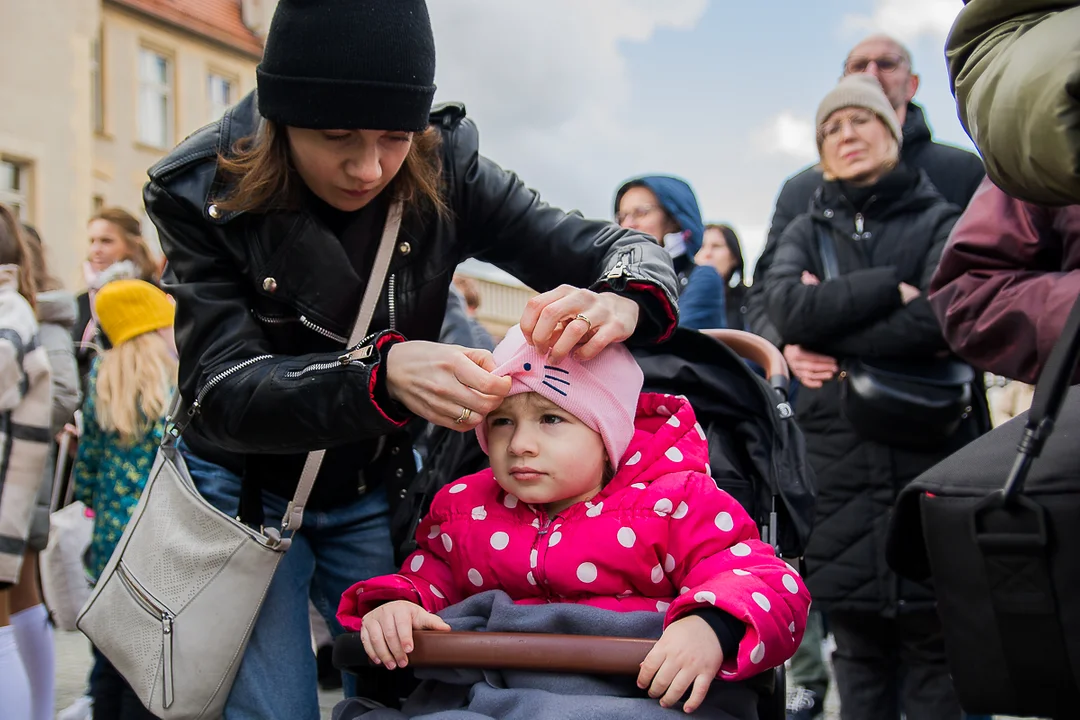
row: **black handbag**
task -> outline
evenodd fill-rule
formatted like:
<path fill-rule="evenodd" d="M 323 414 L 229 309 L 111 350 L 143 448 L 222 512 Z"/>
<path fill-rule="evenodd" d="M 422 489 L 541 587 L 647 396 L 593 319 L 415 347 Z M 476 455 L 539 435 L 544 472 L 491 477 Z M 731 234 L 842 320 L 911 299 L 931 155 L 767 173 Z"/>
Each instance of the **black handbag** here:
<path fill-rule="evenodd" d="M 840 401 L 842 413 L 862 438 L 896 447 L 925 452 L 939 450 L 946 444 L 973 410 L 973 388 L 976 376 L 972 366 L 952 358 L 913 359 L 909 358 L 849 358 L 841 361 L 840 384 Z M 835 243 L 829 231 L 818 224 L 816 233 L 826 281 L 840 276 Z"/>
<path fill-rule="evenodd" d="M 969 713 L 1066 718 L 1076 717 L 1080 685 L 1080 495 L 1080 393 L 1067 390 L 1080 356 L 1080 303 L 1078 299 L 1038 381 L 1031 410 L 978 439 L 916 479 L 900 494 L 890 527 L 887 551 L 888 562 L 899 574 L 916 580 L 932 576 L 944 631 L 946 652 L 960 702 Z"/>

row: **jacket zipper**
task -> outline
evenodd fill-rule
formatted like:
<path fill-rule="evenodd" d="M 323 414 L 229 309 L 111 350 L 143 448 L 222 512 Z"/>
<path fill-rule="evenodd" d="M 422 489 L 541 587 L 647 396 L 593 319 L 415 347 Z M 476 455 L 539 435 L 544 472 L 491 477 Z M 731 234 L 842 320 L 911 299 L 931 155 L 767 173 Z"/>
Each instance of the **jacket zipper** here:
<path fill-rule="evenodd" d="M 332 339 L 343 344 L 348 342 L 348 338 L 337 334 L 315 323 L 304 315 L 300 315 L 297 317 L 278 317 L 265 315 L 256 311 L 252 311 L 256 318 L 262 322 L 269 324 L 285 324 L 298 322 L 308 329 L 330 339 Z"/>
<path fill-rule="evenodd" d="M 388 289 L 389 324 L 389 330 L 396 330 L 396 274 L 391 274 L 389 278 Z"/>
<path fill-rule="evenodd" d="M 541 568 L 545 567 L 546 557 L 546 551 L 548 547 L 548 532 L 554 520 L 545 513 L 543 522 L 539 528 L 533 548 L 537 555 L 537 562 L 534 570 L 534 579 L 539 587 L 544 591 L 544 598 L 546 602 L 552 602 L 549 584 L 545 573 Z M 541 557 L 542 550 L 544 557 Z"/>
<path fill-rule="evenodd" d="M 117 567 L 117 574 L 125 588 L 141 607 L 149 614 L 159 618 L 162 626 L 162 662 L 163 684 L 163 708 L 168 709 L 173 703 L 173 674 L 172 670 L 173 650 L 173 628 L 175 615 L 143 587 L 134 577 L 124 563 L 120 562 Z"/>
<path fill-rule="evenodd" d="M 868 239 L 869 234 L 865 232 L 865 219 L 864 212 L 877 200 L 877 196 L 874 195 L 869 198 L 860 211 L 855 212 L 854 218 L 856 233 L 851 236 L 856 241 Z"/>
<path fill-rule="evenodd" d="M 237 372 L 260 361 L 272 358 L 274 355 L 267 354 L 254 357 L 237 364 L 221 372 L 209 379 L 199 392 L 195 400 L 188 411 L 189 416 L 194 417 L 202 407 L 202 403 L 207 393 L 223 380 L 228 377 Z"/>
<path fill-rule="evenodd" d="M 341 355 L 331 362 L 314 363 L 306 366 L 299 370 L 287 372 L 284 377 L 288 379 L 294 379 L 311 372 L 316 372 L 339 368 L 355 364 L 360 364 L 371 357 L 374 352 L 374 346 L 369 342 L 379 333 L 374 333 L 365 338 L 358 344 Z"/>

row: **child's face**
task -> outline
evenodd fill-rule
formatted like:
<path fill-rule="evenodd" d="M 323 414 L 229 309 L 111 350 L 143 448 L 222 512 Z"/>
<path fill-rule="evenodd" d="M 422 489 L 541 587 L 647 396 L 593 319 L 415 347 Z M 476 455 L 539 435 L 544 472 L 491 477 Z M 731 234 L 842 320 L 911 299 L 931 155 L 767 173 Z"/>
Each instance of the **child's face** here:
<path fill-rule="evenodd" d="M 607 461 L 605 447 L 601 436 L 571 414 L 536 393 L 529 392 L 511 396 L 486 418 L 489 457 L 496 480 L 503 489 L 529 504 L 545 505 L 550 513 L 558 513 L 575 503 L 589 499 L 601 489 Z"/>

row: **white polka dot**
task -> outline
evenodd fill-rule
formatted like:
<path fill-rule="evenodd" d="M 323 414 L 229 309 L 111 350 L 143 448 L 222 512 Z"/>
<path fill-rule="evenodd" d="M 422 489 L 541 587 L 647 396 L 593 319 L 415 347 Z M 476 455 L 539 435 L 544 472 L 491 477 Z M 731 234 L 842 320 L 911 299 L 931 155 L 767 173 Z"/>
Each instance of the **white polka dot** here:
<path fill-rule="evenodd" d="M 715 605 L 716 601 L 716 597 L 714 593 L 709 591 L 700 591 L 694 595 L 694 601 L 702 603 L 706 603 Z"/>
<path fill-rule="evenodd" d="M 750 655 L 750 659 L 753 664 L 760 664 L 764 658 L 765 654 L 765 646 L 763 642 L 760 642 L 752 651 Z"/>
<path fill-rule="evenodd" d="M 671 555 L 667 553 L 664 563 L 663 568 L 666 573 L 670 573 L 674 571 L 676 564 L 676 559 Z"/>
<path fill-rule="evenodd" d="M 654 583 L 660 583 L 664 578 L 664 574 L 662 566 L 659 563 L 652 568 L 651 573 L 651 581 Z"/>
<path fill-rule="evenodd" d="M 707 440 L 705 432 L 700 424 L 701 423 L 695 423 L 694 428 L 699 435 L 702 440 Z"/>
<path fill-rule="evenodd" d="M 629 597 L 634 594 L 633 593 L 633 592 L 629 590 L 617 594 L 615 598 L 622 599 Z"/>
<path fill-rule="evenodd" d="M 527 575 L 527 580 L 529 584 L 535 586 L 537 583 L 535 579 L 534 575 L 532 571 L 530 571 Z"/>
<path fill-rule="evenodd" d="M 538 563 L 538 551 L 535 549 L 533 549 L 530 554 L 530 568 L 536 568 Z"/>
<path fill-rule="evenodd" d="M 715 519 L 715 523 L 718 529 L 724 532 L 730 532 L 734 526 L 733 517 L 727 512 L 719 512 Z"/>
<path fill-rule="evenodd" d="M 680 588 L 679 594 L 681 595 L 686 593 L 689 592 L 690 588 L 685 586 Z"/>
<path fill-rule="evenodd" d="M 666 612 L 670 606 L 670 602 L 661 601 L 656 602 L 656 608 L 658 612 Z"/>
<path fill-rule="evenodd" d="M 767 612 L 771 610 L 771 603 L 765 595 L 759 592 L 753 592 L 752 598 L 758 606 Z"/>
<path fill-rule="evenodd" d="M 434 539 L 440 535 L 441 529 L 439 525 L 432 525 L 429 531 L 428 535 L 428 539 Z"/>
<path fill-rule="evenodd" d="M 798 583 L 792 575 L 785 575 L 782 582 L 785 588 L 792 594 L 798 594 L 799 590 Z"/>
<path fill-rule="evenodd" d="M 711 467 L 712 466 L 707 463 L 706 462 L 705 470 L 705 474 L 711 476 Z"/>
<path fill-rule="evenodd" d="M 640 490 L 644 490 L 648 488 L 647 487 L 644 483 L 635 483 L 631 485 L 632 488 Z"/>
<path fill-rule="evenodd" d="M 641 460 L 642 456 L 640 451 L 637 451 L 629 458 L 624 462 L 624 466 L 632 466 L 637 464 Z"/>
<path fill-rule="evenodd" d="M 445 599 L 444 595 L 435 585 L 431 584 L 429 588 L 433 595 L 441 599 Z"/>
<path fill-rule="evenodd" d="M 795 622 L 791 622 L 788 627 L 789 630 L 793 635 L 796 631 Z"/>
<path fill-rule="evenodd" d="M 364 588 L 363 587 L 356 589 L 356 594 L 359 595 L 363 593 L 364 592 Z"/>
<path fill-rule="evenodd" d="M 449 535 L 445 534 L 441 534 L 441 540 L 444 547 L 447 552 L 451 551 L 453 546 L 453 542 Z"/>
<path fill-rule="evenodd" d="M 448 492 L 451 494 L 457 494 L 467 489 L 467 484 L 463 483 L 459 483 L 450 487 Z"/>
<path fill-rule="evenodd" d="M 662 416 L 667 416 L 671 415 L 671 411 L 664 405 L 659 405 L 656 410 L 657 413 Z"/>
<path fill-rule="evenodd" d="M 499 531 L 493 534 L 490 539 L 490 543 L 493 549 L 500 551 L 505 549 L 509 543 L 509 537 L 508 533 Z"/>
<path fill-rule="evenodd" d="M 681 426 L 681 422 L 676 415 L 672 415 L 667 422 L 667 424 L 673 427 L 677 428 Z"/>
<path fill-rule="evenodd" d="M 540 521 L 538 517 L 531 522 L 531 526 L 534 528 L 539 529 L 540 525 Z"/>
<path fill-rule="evenodd" d="M 594 582 L 597 578 L 597 568 L 593 563 L 585 562 L 579 565 L 576 572 L 577 578 L 582 582 L 588 584 Z"/>
<path fill-rule="evenodd" d="M 662 498 L 655 503 L 653 509 L 655 513 L 662 517 L 663 517 L 671 513 L 673 509 L 673 503 L 668 498 Z"/>
<path fill-rule="evenodd" d="M 470 583 L 477 587 L 483 586 L 483 579 L 479 571 L 475 569 L 470 569 L 467 574 Z"/>
<path fill-rule="evenodd" d="M 636 534 L 630 527 L 624 527 L 619 529 L 617 536 L 619 544 L 626 548 L 632 548 L 636 541 Z"/>
<path fill-rule="evenodd" d="M 410 570 L 413 572 L 417 572 L 421 568 L 423 564 L 425 559 L 422 554 L 416 554 L 412 559 L 410 563 Z"/>
<path fill-rule="evenodd" d="M 673 462 L 681 462 L 684 457 L 682 452 L 676 447 L 670 447 L 665 453 L 666 457 Z"/>
<path fill-rule="evenodd" d="M 738 557 L 745 557 L 751 555 L 751 548 L 747 544 L 743 543 L 739 543 L 731 547 L 731 553 Z"/>
<path fill-rule="evenodd" d="M 750 572 L 742 569 L 735 569 L 734 568 L 733 573 L 738 576 L 750 576 L 751 574 Z"/>
<path fill-rule="evenodd" d="M 603 509 L 603 501 L 590 508 L 586 512 L 586 516 L 593 518 L 598 517 L 602 513 Z"/>
<path fill-rule="evenodd" d="M 503 503 L 506 508 L 511 509 L 515 508 L 519 504 L 519 499 L 514 495 L 507 493 L 503 500 Z"/>
<path fill-rule="evenodd" d="M 471 514 L 472 519 L 479 521 L 485 520 L 487 517 L 487 512 L 485 506 L 479 506 L 472 509 Z"/>
<path fill-rule="evenodd" d="M 562 536 L 561 532 L 555 532 L 550 536 L 549 543 L 549 547 L 553 547 L 558 544 L 562 540 Z"/>
<path fill-rule="evenodd" d="M 721 670 L 721 675 L 730 677 L 736 675 L 736 672 L 733 671 Z"/>
<path fill-rule="evenodd" d="M 675 519 L 682 519 L 687 515 L 688 511 L 688 506 L 686 502 L 680 502 L 679 506 L 676 509 L 672 516 L 674 520 Z"/>

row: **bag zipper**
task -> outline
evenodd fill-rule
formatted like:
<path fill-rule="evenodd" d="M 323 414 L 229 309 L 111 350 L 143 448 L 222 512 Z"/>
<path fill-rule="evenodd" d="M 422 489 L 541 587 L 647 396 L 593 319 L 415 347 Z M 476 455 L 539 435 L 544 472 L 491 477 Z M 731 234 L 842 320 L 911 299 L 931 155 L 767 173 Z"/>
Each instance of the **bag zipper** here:
<path fill-rule="evenodd" d="M 173 628 L 175 615 L 158 600 L 136 580 L 122 560 L 117 567 L 117 574 L 125 588 L 141 607 L 146 612 L 159 618 L 162 626 L 162 662 L 163 684 L 163 708 L 168 709 L 173 703 L 173 675 L 172 671 L 173 649 Z"/>

